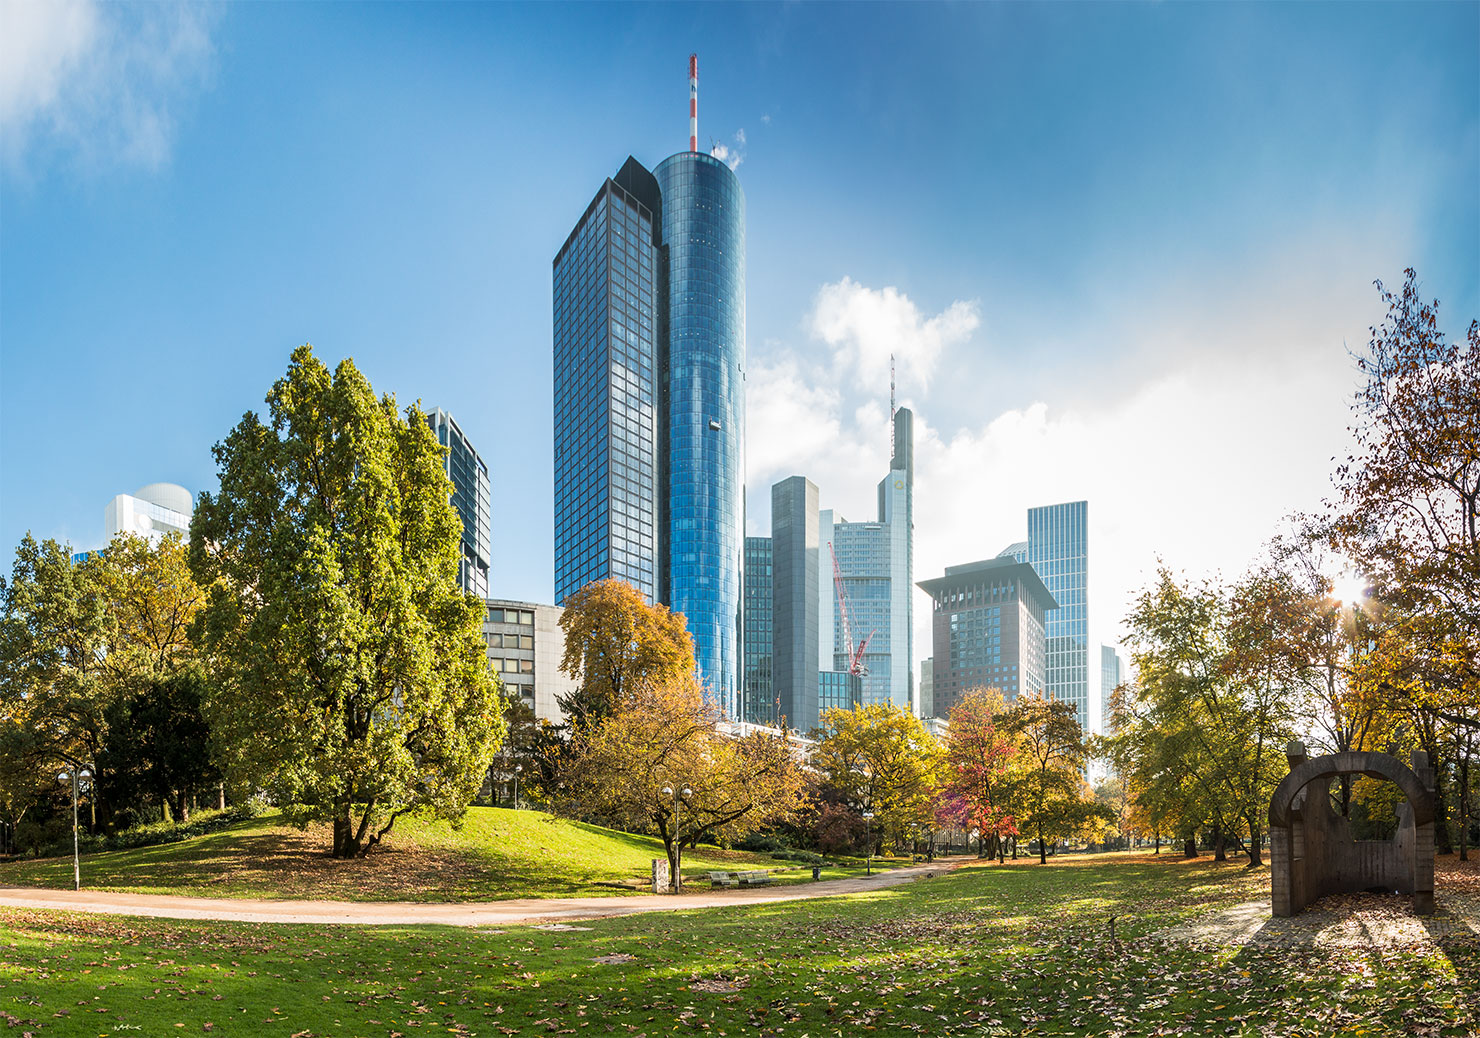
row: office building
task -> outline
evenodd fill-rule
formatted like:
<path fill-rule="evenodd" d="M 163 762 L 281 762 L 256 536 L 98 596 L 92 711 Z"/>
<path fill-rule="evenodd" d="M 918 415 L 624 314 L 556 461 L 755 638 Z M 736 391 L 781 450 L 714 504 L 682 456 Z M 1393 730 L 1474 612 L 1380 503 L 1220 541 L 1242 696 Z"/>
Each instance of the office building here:
<path fill-rule="evenodd" d="M 1017 562 L 1022 563 L 1028 561 L 1028 542 L 1024 541 L 1019 541 L 1010 545 L 998 554 L 997 558 L 1010 558 Z"/>
<path fill-rule="evenodd" d="M 1093 720 L 1090 714 L 1090 658 L 1087 609 L 1088 539 L 1087 501 L 1079 501 L 1028 509 L 1028 562 L 1037 572 L 1059 606 L 1047 618 L 1046 690 L 1048 697 L 1074 705 L 1081 728 L 1090 731 Z"/>
<path fill-rule="evenodd" d="M 944 576 L 923 581 L 918 585 L 932 597 L 932 694 L 934 715 L 946 718 L 965 692 L 976 687 L 999 688 L 1008 703 L 1021 695 L 1043 694 L 1046 681 L 1046 621 L 1058 605 L 1033 566 L 1006 557 L 946 568 Z"/>
<path fill-rule="evenodd" d="M 560 666 L 565 647 L 564 632 L 559 623 L 563 609 L 554 606 L 527 602 L 487 599 L 483 629 L 490 665 L 497 671 L 507 693 L 518 697 L 533 709 L 537 718 L 559 724 L 565 719 L 557 700 L 575 691 L 577 683 L 562 672 Z"/>
<path fill-rule="evenodd" d="M 1107 734 L 1111 731 L 1110 716 L 1110 700 L 1114 691 L 1126 678 L 1121 659 L 1115 648 L 1107 645 L 1101 645 L 1101 721 L 1100 726 L 1102 734 Z"/>
<path fill-rule="evenodd" d="M 459 426 L 449 413 L 437 408 L 427 413 L 427 420 L 439 442 L 447 451 L 444 467 L 453 484 L 452 503 L 462 523 L 459 583 L 464 590 L 481 598 L 487 598 L 491 563 L 491 487 L 487 465 L 469 442 Z"/>
<path fill-rule="evenodd" d="M 744 669 L 740 720 L 749 724 L 775 726 L 777 709 L 772 679 L 773 655 L 772 539 L 768 537 L 746 537 L 744 569 L 744 635 L 743 639 Z"/>
<path fill-rule="evenodd" d="M 862 696 L 864 705 L 890 703 L 917 713 L 914 679 L 912 619 L 912 556 L 913 434 L 912 411 L 902 407 L 894 414 L 893 447 L 888 475 L 877 485 L 878 519 L 872 522 L 848 522 L 829 509 L 819 512 L 819 561 L 826 578 L 820 581 L 818 604 L 820 631 L 832 631 L 831 652 L 824 637 L 820 653 L 821 670 L 847 671 L 850 652 L 866 639 Z M 847 605 L 853 646 L 847 646 L 832 579 L 834 556 Z"/>
<path fill-rule="evenodd" d="M 555 589 L 558 602 L 594 579 L 621 578 L 685 617 L 694 640 L 700 678 L 726 716 L 737 716 L 741 680 L 745 341 L 745 200 L 737 177 L 725 162 L 697 151 L 695 132 L 689 148 L 648 169 L 632 157 L 602 184 L 553 261 L 555 509 Z M 697 91 L 697 60 L 691 58 L 691 91 Z"/>
<path fill-rule="evenodd" d="M 773 686 L 781 715 L 789 726 L 804 732 L 815 726 L 820 710 L 819 673 L 833 668 L 820 668 L 819 628 L 817 606 L 820 584 L 818 487 L 802 476 L 793 476 L 772 485 L 772 521 L 774 649 Z"/>
<path fill-rule="evenodd" d="M 188 543 L 194 498 L 185 488 L 169 483 L 153 483 L 140 488 L 131 495 L 121 494 L 114 497 L 104 508 L 105 544 L 110 543 L 119 533 L 129 533 L 143 538 L 155 546 L 169 533 L 175 533 Z"/>
<path fill-rule="evenodd" d="M 819 671 L 816 695 L 819 719 L 827 710 L 834 709 L 852 710 L 862 706 L 862 679 L 860 675 L 846 672 L 845 671 Z M 803 731 L 818 727 L 816 722 Z"/>
<path fill-rule="evenodd" d="M 928 658 L 920 662 L 920 672 L 918 686 L 919 715 L 923 720 L 936 717 L 933 694 L 933 658 Z"/>

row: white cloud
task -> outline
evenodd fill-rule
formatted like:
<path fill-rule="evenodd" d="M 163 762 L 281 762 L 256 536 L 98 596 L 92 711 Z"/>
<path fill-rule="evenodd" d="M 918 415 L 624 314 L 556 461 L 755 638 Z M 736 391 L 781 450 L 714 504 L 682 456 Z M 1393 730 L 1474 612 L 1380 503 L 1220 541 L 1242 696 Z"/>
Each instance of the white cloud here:
<path fill-rule="evenodd" d="M 6 161 L 21 166 L 37 148 L 47 145 L 87 166 L 135 165 L 155 169 L 169 159 L 179 110 L 187 93 L 208 77 L 213 51 L 210 35 L 221 9 L 206 4 L 104 4 L 94 0 L 0 0 L 0 121 Z"/>
<path fill-rule="evenodd" d="M 856 386 L 874 389 L 888 384 L 890 360 L 894 356 L 901 389 L 926 389 L 942 351 L 949 346 L 966 341 L 980 325 L 979 304 L 975 301 L 955 301 L 942 313 L 926 318 L 910 298 L 893 287 L 872 290 L 845 277 L 841 282 L 824 285 L 817 294 L 807 327 L 813 336 L 832 348 L 836 370 L 848 372 Z"/>
<path fill-rule="evenodd" d="M 733 145 L 728 145 L 722 142 L 712 143 L 711 150 L 712 156 L 729 165 L 732 170 L 737 169 L 744 160 L 746 148 L 746 133 L 742 128 L 736 131 L 733 140 Z"/>

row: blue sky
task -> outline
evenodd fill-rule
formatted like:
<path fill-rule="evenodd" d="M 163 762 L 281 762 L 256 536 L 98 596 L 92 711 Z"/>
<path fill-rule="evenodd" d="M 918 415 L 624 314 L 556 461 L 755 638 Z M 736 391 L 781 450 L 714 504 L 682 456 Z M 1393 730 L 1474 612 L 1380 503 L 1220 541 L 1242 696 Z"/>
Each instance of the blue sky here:
<path fill-rule="evenodd" d="M 1415 265 L 1456 336 L 1480 308 L 1480 5 L 1446 4 L 556 5 L 241 4 L 218 8 L 5 2 L 0 59 L 0 544 L 7 552 L 27 530 L 90 547 L 100 540 L 106 500 L 155 480 L 213 489 L 212 444 L 262 398 L 296 344 L 310 340 L 327 360 L 352 356 L 378 389 L 452 410 L 494 472 L 494 592 L 547 601 L 551 595 L 550 260 L 597 187 L 631 153 L 650 165 L 686 145 L 686 54 L 700 52 L 700 138 L 729 148 L 748 197 L 751 529 L 767 529 L 770 482 L 797 471 L 820 483 L 824 504 L 866 518 L 887 451 L 887 353 L 899 354 L 901 393 L 922 419 L 916 576 L 988 554 L 1020 536 L 1028 505 L 1091 498 L 1092 598 L 1108 637 L 1156 554 L 1188 569 L 1239 569 L 1285 513 L 1320 502 L 1355 378 L 1346 352 L 1381 314 L 1371 282 Z"/>

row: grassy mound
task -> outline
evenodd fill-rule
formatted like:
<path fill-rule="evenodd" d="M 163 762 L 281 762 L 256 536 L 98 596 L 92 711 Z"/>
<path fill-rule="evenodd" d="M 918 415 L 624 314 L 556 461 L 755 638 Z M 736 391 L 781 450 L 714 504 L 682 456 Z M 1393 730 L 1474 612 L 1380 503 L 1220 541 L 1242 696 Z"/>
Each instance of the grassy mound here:
<path fill-rule="evenodd" d="M 452 901 L 631 893 L 614 885 L 634 881 L 649 872 L 651 859 L 665 856 L 659 840 L 556 818 L 540 812 L 474 807 L 458 830 L 443 822 L 401 818 L 388 838 L 365 859 L 347 862 L 329 858 L 330 834 L 327 826 L 301 831 L 285 825 L 275 812 L 203 836 L 171 844 L 85 855 L 82 862 L 83 884 L 90 889 L 201 896 L 358 900 Z M 70 889 L 73 880 L 71 856 L 0 864 L 0 883 Z M 684 875 L 697 878 L 707 869 L 764 868 L 780 865 L 766 855 L 703 847 L 685 854 Z"/>

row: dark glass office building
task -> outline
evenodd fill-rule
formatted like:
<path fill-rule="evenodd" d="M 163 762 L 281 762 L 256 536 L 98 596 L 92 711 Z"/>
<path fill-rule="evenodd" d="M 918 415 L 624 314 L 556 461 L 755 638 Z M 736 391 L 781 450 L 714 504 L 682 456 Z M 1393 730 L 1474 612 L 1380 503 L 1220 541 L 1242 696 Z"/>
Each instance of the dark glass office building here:
<path fill-rule="evenodd" d="M 776 704 L 773 689 L 773 569 L 772 539 L 768 537 L 746 537 L 744 572 L 744 669 L 740 720 L 753 724 L 776 725 Z"/>
<path fill-rule="evenodd" d="M 491 488 L 488 467 L 449 413 L 438 408 L 427 414 L 428 424 L 447 453 L 444 467 L 454 486 L 451 501 L 462 523 L 461 540 L 462 557 L 459 568 L 459 583 L 464 590 L 482 598 L 487 598 L 491 558 Z"/>
<path fill-rule="evenodd" d="M 1087 607 L 1087 501 L 1079 501 L 1028 509 L 1028 560 L 1059 605 L 1047 618 L 1046 691 L 1049 697 L 1074 705 L 1081 728 L 1088 732 L 1093 725 L 1089 710 L 1090 657 Z"/>
<path fill-rule="evenodd" d="M 741 685 L 745 335 L 745 203 L 739 182 L 725 162 L 695 151 L 670 156 L 651 173 L 632 157 L 598 192 L 554 260 L 555 502 L 555 586 L 557 602 L 591 581 L 617 576 L 684 615 L 695 643 L 700 676 L 725 714 L 737 718 Z"/>

